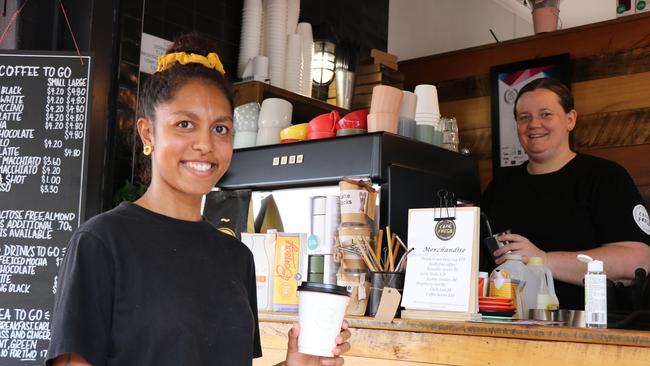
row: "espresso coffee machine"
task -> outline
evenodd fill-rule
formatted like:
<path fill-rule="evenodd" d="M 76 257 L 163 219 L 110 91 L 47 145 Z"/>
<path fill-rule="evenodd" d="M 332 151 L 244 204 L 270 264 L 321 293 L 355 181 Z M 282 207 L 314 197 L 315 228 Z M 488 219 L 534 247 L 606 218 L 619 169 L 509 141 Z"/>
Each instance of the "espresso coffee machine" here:
<path fill-rule="evenodd" d="M 477 203 L 480 195 L 478 168 L 477 162 L 474 158 L 412 139 L 384 132 L 376 132 L 335 138 L 247 148 L 235 150 L 230 168 L 217 186 L 223 190 L 251 189 L 254 214 L 259 214 L 264 198 L 272 195 L 282 220 L 284 232 L 310 232 L 313 197 L 339 195 L 338 183 L 344 177 L 369 178 L 379 193 L 378 208 L 379 216 L 375 223 L 375 228 L 388 226 L 406 242 L 407 238 L 408 210 L 413 208 L 439 207 L 438 191 L 442 189 L 453 193 L 460 203 Z"/>

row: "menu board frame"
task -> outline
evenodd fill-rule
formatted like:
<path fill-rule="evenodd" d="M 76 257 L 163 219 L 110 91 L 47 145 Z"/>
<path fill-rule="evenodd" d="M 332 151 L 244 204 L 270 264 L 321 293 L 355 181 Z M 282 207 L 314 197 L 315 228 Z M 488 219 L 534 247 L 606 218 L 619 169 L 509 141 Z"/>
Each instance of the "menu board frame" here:
<path fill-rule="evenodd" d="M 18 109 L 13 101 L 4 103 L 4 109 L 21 110 L 21 117 L 6 118 L 0 127 L 8 137 L 2 145 L 10 146 L 8 154 L 0 156 L 0 167 L 5 165 L 4 156 L 15 158 L 7 172 L 20 170 L 15 161 L 37 161 L 29 174 L 21 176 L 24 183 L 11 182 L 7 192 L 0 192 L 0 217 L 4 231 L 0 237 L 0 263 L 10 263 L 5 269 L 14 274 L 0 274 L 0 286 L 6 285 L 0 295 L 0 364 L 10 366 L 43 364 L 47 354 L 52 306 L 57 286 L 57 274 L 71 234 L 86 220 L 86 210 L 93 89 L 94 55 L 90 52 L 80 53 L 56 51 L 3 50 L 0 54 L 0 87 L 0 96 L 9 96 L 8 100 L 21 100 Z M 23 231 L 26 236 L 13 236 L 7 227 L 12 218 L 15 225 L 41 228 L 46 235 L 37 235 Z M 23 262 L 35 264 L 26 271 L 17 264 Z M 9 286 L 24 288 L 26 292 L 12 292 Z M 30 332 L 39 336 L 20 335 Z M 32 329 L 23 325 L 31 322 Z M 22 136 L 16 140 L 10 136 Z M 12 75 L 7 74 L 12 66 Z"/>

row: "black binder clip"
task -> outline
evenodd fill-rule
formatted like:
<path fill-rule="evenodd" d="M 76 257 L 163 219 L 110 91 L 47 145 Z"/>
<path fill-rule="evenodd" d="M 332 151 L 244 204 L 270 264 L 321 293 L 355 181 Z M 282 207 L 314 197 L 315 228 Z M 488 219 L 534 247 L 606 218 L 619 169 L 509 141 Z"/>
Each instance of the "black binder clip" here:
<path fill-rule="evenodd" d="M 434 210 L 434 221 L 444 221 L 448 220 L 452 221 L 455 220 L 456 210 L 456 201 L 455 194 L 444 189 L 441 189 L 436 192 L 439 199 L 438 215 L 435 212 L 435 207 Z"/>

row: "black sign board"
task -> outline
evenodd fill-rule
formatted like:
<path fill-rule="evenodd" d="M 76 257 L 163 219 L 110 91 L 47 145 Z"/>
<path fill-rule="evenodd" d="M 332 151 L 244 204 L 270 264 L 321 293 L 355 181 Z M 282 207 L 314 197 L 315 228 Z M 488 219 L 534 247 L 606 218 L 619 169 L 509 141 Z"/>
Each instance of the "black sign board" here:
<path fill-rule="evenodd" d="M 70 236 L 84 219 L 87 138 L 90 110 L 91 56 L 70 53 L 15 52 L 4 51 L 0 56 L 0 365 L 42 365 L 47 353 L 50 336 L 50 323 L 54 294 L 57 289 L 57 274 Z"/>

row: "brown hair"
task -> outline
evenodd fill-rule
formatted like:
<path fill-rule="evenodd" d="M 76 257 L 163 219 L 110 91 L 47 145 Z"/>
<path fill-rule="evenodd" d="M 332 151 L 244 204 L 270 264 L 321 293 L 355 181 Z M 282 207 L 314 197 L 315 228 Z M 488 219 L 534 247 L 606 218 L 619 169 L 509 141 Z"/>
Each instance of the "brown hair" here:
<path fill-rule="evenodd" d="M 143 85 L 142 92 L 139 99 L 138 118 L 144 117 L 153 121 L 155 117 L 155 109 L 158 105 L 170 101 L 177 89 L 188 81 L 194 79 L 204 80 L 212 84 L 222 91 L 228 100 L 232 110 L 233 106 L 233 94 L 231 85 L 221 73 L 197 63 L 175 64 L 167 70 L 154 73 Z M 166 54 L 180 52 L 193 53 L 206 56 L 211 52 L 217 52 L 217 45 L 204 35 L 197 33 L 190 33 L 179 36 L 170 47 L 166 50 Z"/>
<path fill-rule="evenodd" d="M 524 93 L 540 89 L 545 89 L 550 91 L 557 95 L 564 112 L 567 113 L 574 109 L 574 100 L 571 92 L 567 86 L 559 80 L 552 78 L 539 78 L 530 82 L 520 89 L 514 103 L 514 109 L 515 121 L 517 117 L 517 102 Z"/>

